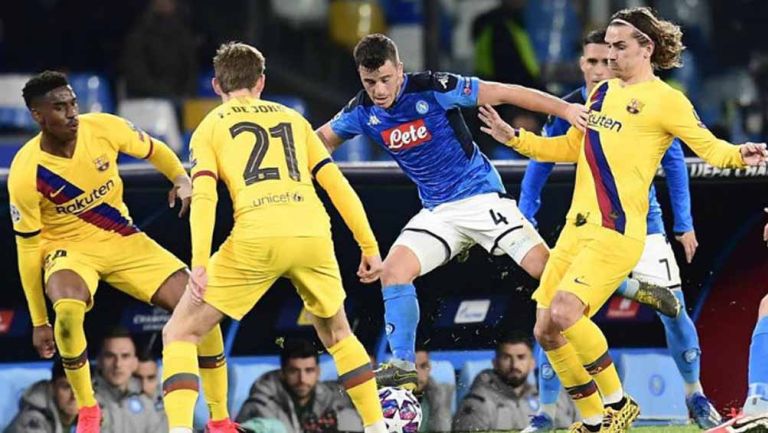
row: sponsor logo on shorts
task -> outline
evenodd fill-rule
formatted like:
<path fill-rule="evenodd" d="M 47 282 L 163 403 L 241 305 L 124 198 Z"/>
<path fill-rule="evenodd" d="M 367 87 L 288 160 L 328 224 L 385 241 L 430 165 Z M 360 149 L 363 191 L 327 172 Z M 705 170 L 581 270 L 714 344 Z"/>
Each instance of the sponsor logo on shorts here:
<path fill-rule="evenodd" d="M 256 208 L 269 205 L 280 205 L 292 203 L 299 203 L 305 200 L 304 196 L 300 193 L 296 192 L 292 193 L 288 192 L 277 194 L 267 194 L 252 201 L 252 206 Z"/>
<path fill-rule="evenodd" d="M 417 120 L 399 125 L 395 127 L 386 130 L 381 133 L 382 138 L 386 146 L 391 150 L 403 150 L 417 146 L 431 140 L 432 136 L 423 119 L 417 119 Z"/>

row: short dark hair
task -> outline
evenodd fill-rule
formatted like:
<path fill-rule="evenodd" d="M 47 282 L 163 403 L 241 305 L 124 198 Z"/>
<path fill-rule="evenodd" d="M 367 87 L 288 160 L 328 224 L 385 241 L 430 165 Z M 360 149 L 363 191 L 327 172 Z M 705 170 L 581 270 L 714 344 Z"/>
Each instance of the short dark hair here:
<path fill-rule="evenodd" d="M 107 340 L 121 338 L 126 338 L 130 339 L 133 343 L 135 348 L 136 346 L 135 341 L 129 330 L 125 327 L 121 326 L 117 326 L 110 328 L 103 338 L 102 343 L 101 351 L 103 352 L 104 344 Z"/>
<path fill-rule="evenodd" d="M 34 76 L 27 81 L 22 91 L 22 93 L 26 106 L 31 109 L 36 99 L 43 96 L 50 91 L 60 87 L 69 85 L 66 75 L 57 71 L 46 70 Z"/>
<path fill-rule="evenodd" d="M 241 89 L 252 89 L 264 72 L 265 68 L 265 59 L 263 55 L 259 50 L 252 46 L 244 43 L 231 41 L 220 45 L 213 60 L 214 71 L 216 79 L 223 92 L 226 93 Z"/>
<path fill-rule="evenodd" d="M 398 49 L 393 40 L 382 34 L 375 33 L 365 36 L 358 42 L 353 51 L 356 67 L 362 66 L 369 70 L 375 70 L 382 66 L 388 60 L 392 61 L 395 65 L 399 62 Z"/>
<path fill-rule="evenodd" d="M 148 362 L 150 361 L 157 362 L 156 358 L 153 355 L 151 351 L 147 350 L 143 350 L 139 352 L 138 351 L 137 357 L 139 362 Z"/>
<path fill-rule="evenodd" d="M 313 357 L 317 362 L 319 359 L 318 352 L 313 343 L 307 340 L 306 339 L 295 339 L 287 339 L 283 342 L 283 346 L 280 355 L 280 360 L 281 368 L 285 367 L 290 359 L 305 358 Z"/>
<path fill-rule="evenodd" d="M 60 357 L 56 356 L 53 361 L 51 369 L 51 380 L 52 382 L 61 377 L 65 377 L 65 371 Z"/>
<path fill-rule="evenodd" d="M 604 29 L 599 29 L 590 31 L 582 40 L 582 47 L 583 47 L 589 44 L 607 44 L 605 41 L 606 29 L 602 28 Z"/>
<path fill-rule="evenodd" d="M 496 348 L 497 354 L 503 345 L 512 344 L 524 344 L 527 346 L 533 351 L 534 344 L 533 343 L 533 338 L 529 334 L 518 331 L 512 331 L 505 334 L 498 340 Z"/>

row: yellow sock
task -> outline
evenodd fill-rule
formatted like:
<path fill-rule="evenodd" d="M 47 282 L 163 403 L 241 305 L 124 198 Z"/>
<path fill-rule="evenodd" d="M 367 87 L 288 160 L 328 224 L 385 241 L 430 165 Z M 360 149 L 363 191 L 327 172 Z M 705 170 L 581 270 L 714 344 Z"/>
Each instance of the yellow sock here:
<path fill-rule="evenodd" d="M 605 336 L 596 324 L 586 317 L 581 317 L 576 323 L 562 333 L 565 337 L 575 348 L 581 363 L 595 381 L 600 392 L 607 404 L 620 401 L 623 396 L 623 389 L 616 368 L 608 351 L 608 346 Z"/>
<path fill-rule="evenodd" d="M 86 303 L 82 301 L 73 299 L 61 299 L 55 303 L 53 307 L 56 314 L 54 329 L 54 336 L 62 361 L 65 373 L 74 393 L 78 408 L 93 406 L 97 404 L 92 386 L 90 368 L 87 352 L 87 345 L 83 326 L 86 308 Z"/>
<path fill-rule="evenodd" d="M 200 376 L 202 383 L 203 393 L 209 409 L 211 420 L 216 421 L 230 418 L 227 407 L 228 380 L 226 359 L 224 355 L 223 339 L 219 324 L 206 334 L 202 339 L 197 348 L 199 369 Z"/>
<path fill-rule="evenodd" d="M 339 374 L 339 380 L 345 388 L 362 419 L 364 426 L 370 426 L 383 420 L 382 408 L 379 400 L 373 372 L 370 363 L 370 359 L 363 346 L 354 335 L 350 335 L 328 349 L 334 360 Z"/>
<path fill-rule="evenodd" d="M 197 347 L 191 343 L 180 341 L 175 341 L 168 344 L 163 351 L 163 394 L 164 406 L 168 419 L 169 429 L 178 428 L 185 428 L 192 429 L 194 408 L 199 392 L 199 381 L 197 359 Z"/>
<path fill-rule="evenodd" d="M 546 355 L 562 384 L 571 397 L 582 418 L 592 424 L 599 423 L 602 418 L 603 410 L 603 405 L 595 383 L 582 365 L 572 344 L 568 343 L 557 349 L 545 352 Z"/>

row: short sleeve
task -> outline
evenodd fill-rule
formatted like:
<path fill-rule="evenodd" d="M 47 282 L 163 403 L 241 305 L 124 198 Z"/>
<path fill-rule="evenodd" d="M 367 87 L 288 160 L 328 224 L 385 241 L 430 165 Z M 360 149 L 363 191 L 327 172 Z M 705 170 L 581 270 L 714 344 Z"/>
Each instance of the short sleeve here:
<path fill-rule="evenodd" d="M 330 122 L 331 128 L 336 135 L 345 140 L 352 138 L 358 135 L 362 134 L 362 129 L 359 112 L 361 108 L 358 102 L 360 95 L 359 95 L 354 98 L 340 111 L 336 114 Z"/>
<path fill-rule="evenodd" d="M 37 190 L 34 175 L 34 168 L 18 165 L 24 163 L 15 161 L 10 170 L 7 184 L 9 193 L 11 218 L 14 232 L 20 236 L 32 236 L 39 233 L 42 227 L 40 208 L 40 202 L 41 196 Z"/>
<path fill-rule="evenodd" d="M 436 72 L 432 74 L 434 96 L 439 104 L 446 110 L 457 107 L 473 107 L 477 105 L 480 80 L 476 77 L 464 76 L 442 72 Z"/>

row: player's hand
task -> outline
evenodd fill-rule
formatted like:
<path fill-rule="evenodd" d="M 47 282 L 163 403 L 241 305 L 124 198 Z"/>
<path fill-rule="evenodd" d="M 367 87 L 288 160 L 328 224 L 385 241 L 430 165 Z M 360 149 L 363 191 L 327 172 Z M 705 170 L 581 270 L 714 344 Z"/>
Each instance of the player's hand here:
<path fill-rule="evenodd" d="M 589 109 L 585 105 L 576 103 L 570 103 L 567 108 L 563 117 L 572 125 L 582 132 L 584 132 L 586 128 L 588 117 Z"/>
<path fill-rule="evenodd" d="M 763 240 L 768 243 L 768 223 L 765 224 L 763 235 Z M 764 208 L 764 210 L 767 214 L 768 212 L 768 208 Z"/>
<path fill-rule="evenodd" d="M 206 268 L 202 266 L 196 266 L 190 271 L 188 284 L 187 286 L 193 300 L 197 304 L 202 303 L 204 294 L 207 287 L 208 280 Z"/>
<path fill-rule="evenodd" d="M 174 185 L 168 193 L 168 203 L 170 208 L 174 209 L 177 197 L 181 202 L 181 206 L 178 215 L 180 218 L 186 214 L 190 206 L 192 191 L 192 186 L 190 178 L 186 174 L 177 176 L 174 180 Z"/>
<path fill-rule="evenodd" d="M 56 352 L 54 341 L 54 335 L 52 326 L 49 324 L 45 324 L 45 325 L 33 327 L 33 336 L 32 334 L 33 345 L 41 357 L 47 359 L 51 359 Z"/>
<path fill-rule="evenodd" d="M 486 104 L 479 107 L 478 117 L 485 125 L 480 128 L 482 131 L 491 136 L 498 141 L 505 144 L 515 136 L 515 129 L 500 117 L 498 113 L 491 105 Z"/>
<path fill-rule="evenodd" d="M 745 164 L 753 166 L 764 164 L 768 158 L 768 153 L 765 143 L 756 143 L 748 142 L 739 146 L 739 148 L 742 158 Z"/>
<path fill-rule="evenodd" d="M 371 283 L 378 280 L 383 269 L 383 265 L 380 255 L 370 256 L 362 255 L 360 264 L 358 269 L 357 274 L 361 282 L 366 283 Z"/>
<path fill-rule="evenodd" d="M 698 243 L 694 229 L 677 236 L 676 234 L 675 239 L 681 243 L 684 249 L 687 263 L 691 263 L 698 247 Z"/>

